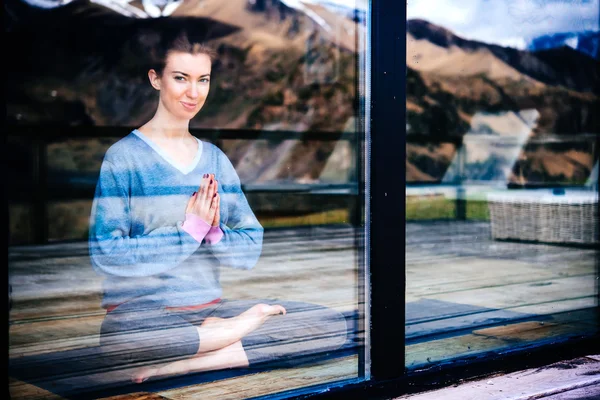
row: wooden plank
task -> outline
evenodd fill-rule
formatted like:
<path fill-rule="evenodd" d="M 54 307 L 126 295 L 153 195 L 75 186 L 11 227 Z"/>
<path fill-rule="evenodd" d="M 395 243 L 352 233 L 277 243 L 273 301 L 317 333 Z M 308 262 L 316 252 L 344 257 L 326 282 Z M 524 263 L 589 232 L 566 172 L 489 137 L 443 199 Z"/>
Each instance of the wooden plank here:
<path fill-rule="evenodd" d="M 582 393 L 600 393 L 600 378 L 597 373 L 600 368 L 600 362 L 595 361 L 584 358 L 579 358 L 551 364 L 545 367 L 528 369 L 518 372 L 469 381 L 456 386 L 414 394 L 397 397 L 396 400 L 443 400 L 477 400 L 481 399 L 492 400 L 517 399 L 521 400 L 546 399 L 575 399 L 579 397 L 569 397 L 569 391 L 573 394 Z M 594 397 L 585 397 L 590 399 Z"/>
<path fill-rule="evenodd" d="M 258 265 L 251 272 L 223 268 L 221 278 L 225 298 L 256 298 L 257 292 L 266 297 L 305 301 L 310 300 L 306 292 L 318 295 L 312 301 L 322 305 L 356 303 L 356 278 L 357 274 L 356 255 L 353 229 L 290 229 L 267 234 L 262 256 Z M 11 323 L 32 319 L 46 319 L 104 312 L 99 308 L 101 297 L 101 280 L 92 269 L 87 258 L 66 256 L 71 253 L 87 252 L 87 246 L 71 243 L 62 245 L 36 246 L 36 251 L 26 247 L 11 249 L 11 262 L 10 275 L 13 288 L 11 318 Z M 77 276 L 78 283 L 76 291 L 67 287 L 69 280 L 63 279 L 69 276 Z M 315 291 L 297 290 L 299 286 L 316 286 Z M 345 292 L 335 291 L 341 288 L 345 288 Z M 317 274 L 321 279 L 314 279 Z"/>
<path fill-rule="evenodd" d="M 428 222 L 421 221 L 406 223 L 406 250 L 421 252 L 433 252 L 438 254 L 483 256 L 490 259 L 498 259 L 528 261 L 539 263 L 543 265 L 558 259 L 571 260 L 582 259 L 593 260 L 597 250 L 547 245 L 536 243 L 516 243 L 495 241 L 490 239 L 490 227 L 489 222 L 472 222 L 446 221 Z"/>
<path fill-rule="evenodd" d="M 555 335 L 559 327 L 556 323 L 539 321 L 528 321 L 526 322 L 512 324 L 489 328 L 474 330 L 473 334 L 496 338 L 504 340 L 537 340 L 547 338 Z M 568 331 L 571 327 L 563 325 L 564 331 Z"/>
<path fill-rule="evenodd" d="M 577 384 L 571 386 L 556 388 L 549 390 L 545 393 L 541 394 L 545 400 L 585 400 L 600 399 L 600 385 L 595 381 L 591 383 L 585 382 L 578 383 L 582 387 L 577 387 Z M 534 397 L 529 398 L 541 398 L 539 394 Z"/>
<path fill-rule="evenodd" d="M 282 231 L 285 238 L 266 245 L 267 249 L 278 248 L 272 255 L 263 257 L 263 261 L 254 271 L 240 271 L 225 269 L 223 273 L 224 298 L 254 298 L 258 292 L 264 297 L 313 302 L 330 306 L 341 311 L 351 311 L 358 307 L 357 301 L 355 253 L 347 250 L 353 232 L 346 230 L 340 235 L 332 235 L 333 239 L 326 240 L 320 235 L 306 235 L 292 240 L 294 232 Z M 438 284 L 438 290 L 445 290 L 444 294 L 474 287 L 485 288 L 490 285 L 490 281 L 498 281 L 498 276 L 509 277 L 499 285 L 520 282 L 533 276 L 548 278 L 558 276 L 551 272 L 533 267 L 526 263 L 508 263 L 504 260 L 485 260 L 472 256 L 455 256 L 452 262 L 445 263 L 442 270 L 435 264 L 421 264 L 417 267 L 407 269 L 414 279 L 408 279 L 408 301 L 419 299 L 411 291 L 410 282 L 426 282 L 424 296 L 429 291 L 436 292 L 433 283 Z M 55 310 L 55 317 L 65 317 L 64 322 L 45 325 L 40 321 L 35 322 L 29 335 L 26 328 L 22 329 L 11 327 L 14 339 L 11 344 L 12 355 L 82 347 L 94 344 L 90 339 L 99 328 L 100 318 L 94 327 L 78 322 L 79 318 L 70 320 L 66 317 L 76 316 L 84 310 L 98 309 L 99 299 L 83 301 L 79 297 L 76 302 L 68 296 L 63 299 L 53 299 L 48 305 L 42 301 L 31 308 L 34 313 L 45 305 L 47 309 Z M 564 299 L 559 302 L 542 303 L 538 306 L 549 312 L 568 309 L 567 303 L 575 307 L 588 306 L 593 297 L 582 299 Z M 341 251 L 321 253 L 314 251 L 314 237 L 320 244 L 335 241 L 341 243 Z M 518 311 L 527 308 L 527 312 L 536 312 L 530 304 L 506 308 Z M 292 248 L 299 247 L 305 250 L 292 252 L 288 255 L 280 250 L 280 246 L 290 248 L 290 242 Z M 463 302 L 470 302 L 469 293 L 462 293 L 459 298 Z M 53 340 L 43 340 L 45 331 Z M 46 318 L 52 317 L 51 313 L 44 309 Z M 314 288 L 316 283 L 318 289 L 307 291 L 306 287 Z M 467 277 L 458 281 L 455 277 Z M 465 287 L 458 286 L 465 283 L 469 285 Z M 61 264 L 57 260 L 52 264 Z M 441 263 L 444 256 L 439 256 Z M 431 282 L 437 277 L 437 282 Z M 103 310 L 98 315 L 103 316 Z M 319 276 L 318 281 L 313 278 Z"/>
<path fill-rule="evenodd" d="M 436 340 L 431 340 L 406 346 L 405 356 L 407 368 L 421 368 L 434 365 L 436 363 L 453 359 L 477 355 L 482 356 L 487 353 L 494 353 L 527 345 L 539 341 L 546 341 L 556 337 L 577 336 L 587 333 L 592 334 L 589 328 L 582 324 L 575 323 L 571 324 L 558 324 L 543 331 L 524 331 L 520 336 L 517 332 L 511 337 L 496 336 L 492 335 L 467 334 Z"/>
<path fill-rule="evenodd" d="M 588 298 L 563 302 L 553 302 L 546 304 L 544 309 L 539 314 L 540 308 L 535 306 L 516 307 L 496 310 L 492 309 L 484 309 L 471 313 L 445 316 L 441 313 L 439 318 L 429 319 L 413 322 L 407 321 L 405 332 L 408 343 L 424 340 L 423 337 L 430 336 L 434 337 L 448 333 L 456 335 L 467 333 L 482 326 L 501 323 L 502 319 L 506 320 L 506 324 L 512 324 L 519 323 L 518 317 L 531 319 L 535 315 L 540 316 L 542 322 L 547 323 L 550 318 L 559 321 L 564 321 L 564 315 L 571 315 L 570 320 L 594 328 L 597 322 L 594 314 L 590 315 L 589 310 L 596 306 L 596 299 L 593 295 Z M 444 308 L 452 309 L 452 303 L 448 303 Z"/>
<path fill-rule="evenodd" d="M 13 288 L 13 303 L 10 316 L 10 346 L 11 356 L 48 352 L 90 346 L 98 342 L 92 338 L 98 333 L 105 311 L 100 308 L 101 294 L 100 279 L 88 265 L 83 269 L 81 257 L 66 256 L 87 251 L 87 244 L 71 243 L 62 245 L 19 247 L 12 249 L 11 276 L 13 282 L 27 282 Z M 265 234 L 271 238 L 265 241 L 265 250 L 260 263 L 251 271 L 223 269 L 221 278 L 224 289 L 223 298 L 252 299 L 260 292 L 261 297 L 311 302 L 328 306 L 341 311 L 351 311 L 357 309 L 356 270 L 353 231 L 348 229 L 324 229 L 286 230 Z M 62 277 L 75 274 L 84 284 L 75 291 L 71 290 L 64 293 L 60 290 L 66 284 Z"/>
<path fill-rule="evenodd" d="M 236 286 L 247 288 L 247 284 L 253 284 L 252 288 L 260 285 L 256 281 L 264 277 L 267 281 L 281 275 L 284 264 L 287 275 L 280 278 L 290 283 L 283 282 L 280 286 L 274 281 L 268 291 L 269 297 L 283 297 L 278 294 L 283 292 L 289 296 L 289 288 L 297 287 L 298 274 L 294 272 L 302 270 L 308 271 L 323 272 L 323 265 L 327 265 L 326 271 L 332 274 L 331 280 L 319 280 L 332 282 L 340 279 L 340 275 L 334 276 L 336 268 L 345 267 L 345 276 L 343 272 L 341 276 L 348 285 L 340 285 L 338 280 L 337 287 L 346 286 L 349 293 L 353 291 L 353 282 L 348 282 L 349 279 L 354 278 L 355 264 L 355 255 L 353 251 L 348 251 L 343 254 L 336 254 L 328 260 L 324 260 L 320 263 L 316 261 L 321 257 L 311 236 L 303 234 L 309 231 L 298 230 L 300 238 L 296 237 L 297 244 L 290 246 L 290 242 L 295 243 L 292 239 L 294 235 L 294 230 L 283 231 L 277 233 L 288 232 L 283 240 L 275 241 L 275 237 L 271 238 L 272 242 L 266 241 L 264 262 L 245 275 L 241 273 L 228 274 L 228 270 L 224 270 L 223 283 L 229 297 L 252 298 L 253 290 L 245 289 L 236 296 Z M 431 293 L 436 293 L 436 290 L 443 290 L 452 284 L 457 291 L 462 289 L 457 281 L 447 280 L 456 277 L 467 277 L 466 281 L 477 285 L 479 280 L 483 286 L 489 280 L 494 279 L 495 275 L 472 279 L 467 279 L 474 275 L 475 270 L 480 276 L 482 271 L 492 272 L 497 271 L 514 270 L 514 279 L 529 278 L 536 275 L 545 278 L 554 277 L 546 275 L 538 269 L 531 269 L 525 270 L 524 264 L 511 268 L 508 262 L 501 266 L 502 260 L 483 260 L 472 257 L 461 257 L 465 261 L 463 270 L 455 270 L 448 262 L 444 263 L 444 274 L 440 273 L 439 264 L 435 262 L 428 271 L 429 276 L 410 276 L 414 271 L 421 272 L 428 270 L 422 267 L 412 269 L 409 264 L 408 271 L 408 294 L 409 298 L 415 298 L 426 293 L 412 294 L 411 290 L 414 286 L 411 282 L 425 282 L 427 290 Z M 339 231 L 333 230 L 331 232 L 338 232 L 339 240 L 344 243 L 342 247 L 353 246 L 354 233 L 350 230 L 342 230 L 339 236 Z M 309 254 L 298 258 L 294 256 L 280 256 L 291 252 L 295 247 L 301 249 L 294 254 Z M 442 281 L 432 282 L 431 277 L 442 277 Z M 327 230 L 323 230 L 316 237 L 322 240 L 322 233 L 328 234 Z M 304 295 L 307 291 L 303 290 L 293 294 L 300 296 Z M 456 256 L 456 265 L 461 265 L 461 258 Z M 489 262 L 498 264 L 498 268 L 489 266 Z M 408 248 L 408 254 L 414 253 L 414 249 Z M 432 283 L 437 283 L 441 286 L 436 289 Z M 277 287 L 285 287 L 286 290 L 278 291 Z M 321 290 L 316 292 L 320 295 L 327 293 Z M 336 293 L 336 296 L 328 296 L 339 298 L 340 293 Z M 475 268 L 475 263 L 479 263 L 479 268 Z M 287 248 L 283 253 L 280 248 Z M 509 280 L 505 283 L 515 283 Z M 430 243 L 436 239 L 429 239 Z M 354 268 L 347 268 L 350 264 Z M 486 265 L 490 268 L 481 268 Z M 324 241 L 320 240 L 316 242 L 322 243 Z M 309 237 L 305 241 L 304 236 Z M 443 261 L 443 255 L 439 256 Z M 59 307 L 53 307 L 55 311 Z M 303 249 L 303 245 L 308 247 Z M 65 310 L 66 314 L 70 310 Z"/>
<path fill-rule="evenodd" d="M 277 370 L 202 384 L 184 387 L 160 392 L 158 393 L 167 398 L 181 400 L 204 398 L 208 399 L 233 400 L 262 396 L 288 390 L 303 388 L 314 385 L 354 378 L 358 378 L 358 359 L 355 355 L 341 359 L 328 361 L 318 365 Z"/>
<path fill-rule="evenodd" d="M 76 337 L 60 340 L 34 341 L 32 338 L 30 343 L 26 345 L 14 346 L 9 347 L 9 358 L 11 359 L 35 355 L 46 354 L 63 351 L 95 347 L 99 345 L 99 334 L 83 336 L 76 333 Z"/>
<path fill-rule="evenodd" d="M 416 296 L 425 296 L 452 291 L 461 291 L 485 287 L 511 285 L 521 283 L 543 283 L 550 280 L 566 278 L 574 276 L 586 276 L 594 273 L 595 267 L 593 261 L 583 267 L 573 268 L 564 264 L 560 267 L 542 269 L 536 264 L 514 261 L 509 262 L 502 260 L 463 259 L 459 258 L 439 265 L 432 266 L 428 264 L 416 268 L 411 264 L 407 264 L 407 291 Z"/>
<path fill-rule="evenodd" d="M 479 355 L 489 352 L 501 350 L 510 346 L 506 341 L 491 337 L 479 336 L 471 334 L 463 334 L 463 335 L 436 340 L 431 340 L 406 346 L 405 353 L 406 367 L 410 369 L 432 366 L 436 363 L 454 358 Z"/>
<path fill-rule="evenodd" d="M 59 297 L 46 298 L 42 297 L 34 301 L 32 300 L 25 301 L 13 300 L 13 304 L 10 312 L 10 320 L 12 324 L 29 323 L 74 317 L 91 316 L 103 315 L 106 311 L 100 307 L 101 301 L 101 296 L 99 292 L 89 296 L 79 296 L 66 293 Z"/>
<path fill-rule="evenodd" d="M 123 395 L 119 395 L 100 398 L 103 400 L 164 400 L 168 398 L 156 393 L 140 392 L 134 392 L 136 393 L 131 393 Z"/>
<path fill-rule="evenodd" d="M 548 315 L 553 314 L 579 310 L 594 307 L 597 305 L 597 298 L 594 294 L 589 296 L 571 300 L 565 299 L 554 301 L 550 301 L 546 303 L 541 303 L 530 305 L 524 305 L 515 307 L 507 308 L 509 310 L 526 314 Z"/>
<path fill-rule="evenodd" d="M 64 398 L 55 394 L 35 386 L 18 380 L 11 377 L 9 377 L 9 386 L 8 386 L 10 398 L 13 400 L 64 400 Z"/>
<path fill-rule="evenodd" d="M 488 240 L 489 226 L 482 224 L 407 224 L 407 301 L 428 298 L 518 312 L 543 315 L 595 306 L 594 251 L 546 246 L 496 242 Z M 99 307 L 101 296 L 100 278 L 92 270 L 86 257 L 87 242 L 11 248 L 9 274 L 13 289 L 9 354 L 13 357 L 95 345 L 104 311 Z M 265 244 L 259 264 L 251 272 L 223 268 L 221 276 L 225 298 L 249 299 L 258 297 L 305 301 L 326 305 L 341 311 L 350 311 L 358 308 L 358 252 L 362 250 L 355 248 L 356 233 L 351 229 L 316 228 L 269 231 L 265 233 Z M 535 330 L 530 324 L 512 328 L 512 335 L 466 333 L 462 335 L 407 346 L 407 366 L 429 365 L 433 362 L 505 349 L 561 335 L 567 335 L 592 329 L 594 321 L 583 322 L 587 318 L 579 314 L 572 318 L 571 324 L 555 319 L 543 330 Z M 294 371 L 262 377 L 245 376 L 232 379 L 239 388 L 237 393 L 258 386 L 277 386 L 277 379 L 284 382 L 279 390 L 287 390 L 294 381 L 299 387 L 346 375 L 305 370 L 305 377 L 293 375 Z M 217 394 L 236 391 L 224 383 L 215 382 L 198 386 Z M 189 399 L 200 393 L 197 387 L 181 393 Z M 288 375 L 296 378 L 288 383 Z"/>
<path fill-rule="evenodd" d="M 146 400 L 163 399 L 181 399 L 210 398 L 222 400 L 252 397 L 314 385 L 358 377 L 358 356 L 351 356 L 327 361 L 314 365 L 285 369 L 279 369 L 196 385 L 192 385 L 168 390 L 154 394 L 139 392 L 118 396 L 108 397 L 104 399 L 117 400 L 142 399 Z M 57 400 L 62 398 L 51 393 L 11 378 L 10 388 L 12 399 L 29 399 L 33 398 Z M 125 374 L 124 370 L 118 374 Z"/>
<path fill-rule="evenodd" d="M 99 334 L 102 321 L 106 312 L 97 315 L 55 319 L 43 321 L 34 321 L 26 323 L 10 324 L 10 335 L 9 342 L 10 346 L 18 346 L 49 341 L 69 339 L 81 336 L 85 336 Z"/>
<path fill-rule="evenodd" d="M 406 364 L 408 368 L 419 368 L 439 362 L 461 357 L 479 355 L 489 352 L 496 352 L 551 340 L 571 336 L 589 335 L 598 331 L 597 315 L 595 309 L 587 309 L 553 316 L 551 320 L 545 321 L 533 321 L 504 325 L 500 327 L 487 328 L 470 332 L 466 329 L 463 333 L 455 336 L 413 344 L 406 346 Z"/>
<path fill-rule="evenodd" d="M 99 333 L 100 325 L 106 312 L 99 307 L 99 300 L 91 299 L 84 301 L 66 296 L 60 301 L 53 299 L 46 315 L 41 315 L 36 318 L 22 319 L 15 319 L 14 314 L 22 317 L 25 312 L 22 308 L 19 312 L 11 313 L 10 339 L 11 349 L 38 343 L 45 343 L 78 337 L 84 337 Z M 307 291 L 306 288 L 313 286 L 315 281 L 311 276 L 299 277 L 292 275 L 288 278 L 276 280 L 256 279 L 249 277 L 224 287 L 224 298 L 249 299 L 255 298 L 257 293 L 266 298 L 277 298 L 281 299 L 311 302 L 328 306 L 340 311 L 349 311 L 356 310 L 358 306 L 357 291 L 354 284 L 355 279 L 353 273 L 348 273 L 345 280 L 334 274 L 330 279 L 319 279 L 320 285 Z M 70 303 L 71 311 L 63 314 L 64 310 L 63 304 L 67 307 Z M 99 310 L 88 316 L 80 313 L 86 313 L 90 310 Z M 53 307 L 59 308 L 57 312 L 51 313 Z M 73 303 L 78 305 L 77 309 L 72 308 Z M 45 300 L 39 300 L 42 305 Z"/>
<path fill-rule="evenodd" d="M 596 294 L 596 286 L 594 274 L 580 276 L 568 277 L 546 281 L 542 284 L 538 283 L 526 283 L 498 286 L 484 287 L 470 290 L 437 294 L 426 296 L 429 298 L 452 302 L 469 304 L 483 307 L 496 308 L 508 308 L 527 305 L 544 304 L 550 302 L 556 302 L 592 296 Z"/>

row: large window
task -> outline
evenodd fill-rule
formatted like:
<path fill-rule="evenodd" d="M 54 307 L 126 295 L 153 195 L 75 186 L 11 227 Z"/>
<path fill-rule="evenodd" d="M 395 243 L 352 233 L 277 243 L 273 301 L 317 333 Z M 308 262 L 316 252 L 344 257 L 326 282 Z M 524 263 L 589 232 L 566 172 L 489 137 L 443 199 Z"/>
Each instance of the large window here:
<path fill-rule="evenodd" d="M 78 0 L 66 1 L 14 0 L 4 2 L 8 49 L 19 75 L 6 75 L 9 238 L 9 390 L 12 398 L 105 398 L 110 396 L 178 398 L 390 398 L 484 374 L 535 365 L 572 353 L 583 354 L 599 342 L 598 166 L 600 135 L 598 1 L 481 1 L 251 0 L 148 1 Z M 175 133 L 206 82 L 194 47 L 192 59 L 162 57 L 174 34 L 184 31 L 213 50 L 210 66 L 210 87 L 202 109 L 191 119 L 185 147 L 147 128 L 150 121 Z M 161 61 L 175 83 L 162 87 Z M 217 213 L 200 204 L 198 198 L 220 209 Z"/>
<path fill-rule="evenodd" d="M 594 111 L 600 105 L 598 87 L 598 2 L 473 2 L 461 5 L 448 1 L 409 2 L 407 9 L 406 166 L 406 367 L 414 370 L 449 361 L 494 355 L 597 333 L 598 170 L 600 122 Z"/>
<path fill-rule="evenodd" d="M 365 252 L 365 69 L 368 10 L 364 2 L 229 1 L 165 2 L 94 1 L 50 2 L 14 0 L 5 3 L 8 39 L 20 78 L 6 77 L 9 184 L 10 392 L 13 399 L 49 396 L 94 398 L 150 391 L 166 397 L 246 398 L 308 387 L 362 381 L 368 374 L 368 348 L 365 341 L 365 311 L 368 307 Z M 182 31 L 213 49 L 209 92 L 202 110 L 189 121 L 193 154 L 186 164 L 186 150 L 172 152 L 166 136 L 152 136 L 142 127 L 150 121 L 168 121 L 160 115 L 178 116 L 179 101 L 194 102 L 193 64 L 179 64 L 177 85 L 191 81 L 183 93 L 169 87 L 168 78 L 176 50 L 163 57 L 171 34 Z M 188 229 L 193 220 L 185 206 L 193 191 L 199 192 L 204 173 L 213 173 L 220 199 L 220 222 L 213 222 L 206 237 Z M 147 74 L 166 59 L 159 92 Z M 222 234 L 216 239 L 208 238 L 213 230 Z M 112 157 L 121 151 L 121 162 Z"/>

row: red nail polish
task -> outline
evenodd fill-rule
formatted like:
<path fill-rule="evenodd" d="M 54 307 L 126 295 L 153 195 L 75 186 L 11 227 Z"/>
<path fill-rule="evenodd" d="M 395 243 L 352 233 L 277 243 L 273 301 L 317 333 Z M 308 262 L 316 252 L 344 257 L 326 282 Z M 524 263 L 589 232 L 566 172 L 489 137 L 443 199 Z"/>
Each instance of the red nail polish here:
<path fill-rule="evenodd" d="M 217 195 L 217 193 L 214 193 L 213 197 L 216 197 Z"/>
<path fill-rule="evenodd" d="M 213 180 L 211 180 L 210 183 L 211 185 L 213 182 Z"/>
<path fill-rule="evenodd" d="M 193 192 L 192 196 L 195 196 L 197 192 L 195 192 L 197 191 Z"/>

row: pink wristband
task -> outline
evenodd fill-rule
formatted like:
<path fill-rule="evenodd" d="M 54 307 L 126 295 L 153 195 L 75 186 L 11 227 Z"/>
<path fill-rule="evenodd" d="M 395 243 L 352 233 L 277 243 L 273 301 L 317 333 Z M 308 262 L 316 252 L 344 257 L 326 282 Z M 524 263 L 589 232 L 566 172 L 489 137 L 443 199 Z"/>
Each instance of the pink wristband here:
<path fill-rule="evenodd" d="M 198 216 L 194 214 L 186 213 L 186 219 L 182 225 L 182 229 L 192 236 L 200 244 L 205 238 L 211 227 L 208 223 L 203 220 Z"/>
<path fill-rule="evenodd" d="M 222 238 L 225 235 L 219 226 L 216 226 L 212 227 L 212 225 L 210 229 L 204 238 L 207 244 L 215 244 L 219 242 Z"/>

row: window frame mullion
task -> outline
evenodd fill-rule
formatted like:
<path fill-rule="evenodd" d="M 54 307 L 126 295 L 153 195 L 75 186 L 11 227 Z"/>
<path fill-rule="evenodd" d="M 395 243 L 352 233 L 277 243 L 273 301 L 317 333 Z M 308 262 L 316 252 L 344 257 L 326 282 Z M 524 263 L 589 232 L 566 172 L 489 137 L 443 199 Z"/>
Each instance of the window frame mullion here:
<path fill-rule="evenodd" d="M 370 197 L 370 212 L 369 253 L 371 322 L 370 333 L 371 378 L 376 381 L 383 381 L 402 377 L 405 372 L 405 272 L 406 266 L 405 249 L 406 198 L 406 105 L 406 3 L 393 0 L 373 0 L 371 4 L 370 46 L 366 49 L 370 52 L 370 101 L 370 132 L 367 136 L 370 150 L 367 155 L 370 162 L 370 173 L 367 179 Z"/>

